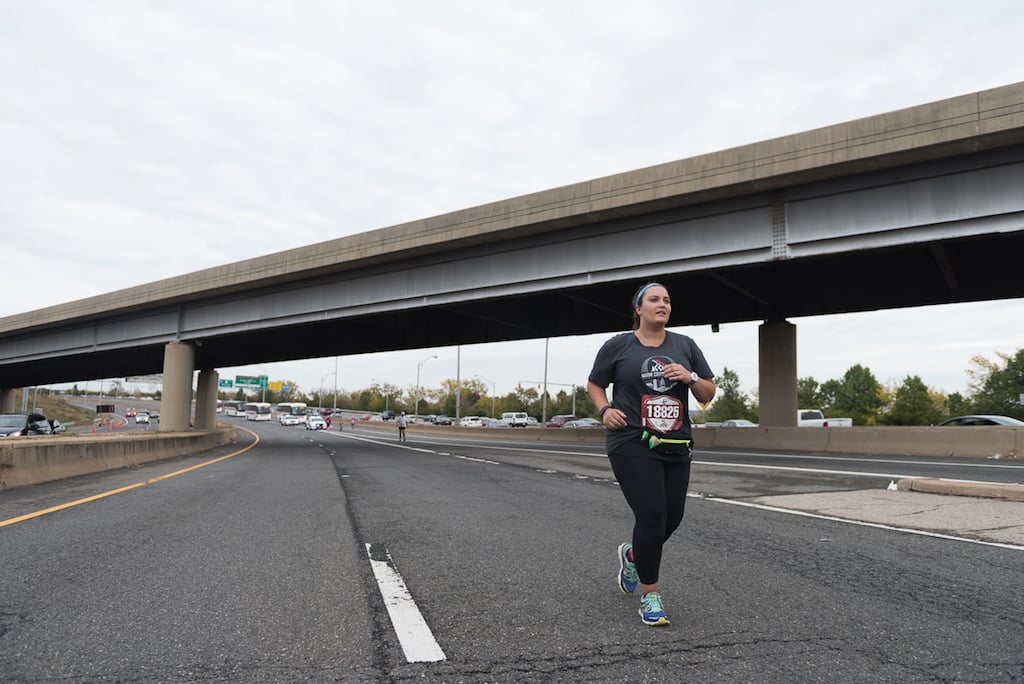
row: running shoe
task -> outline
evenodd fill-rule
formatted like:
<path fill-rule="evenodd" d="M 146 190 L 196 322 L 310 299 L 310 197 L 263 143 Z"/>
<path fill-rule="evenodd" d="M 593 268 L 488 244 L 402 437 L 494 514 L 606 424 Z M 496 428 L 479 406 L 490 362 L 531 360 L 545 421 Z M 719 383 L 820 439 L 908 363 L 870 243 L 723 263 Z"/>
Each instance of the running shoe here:
<path fill-rule="evenodd" d="M 644 624 L 658 626 L 671 624 L 666 616 L 662 602 L 661 595 L 657 592 L 648 592 L 642 596 L 638 611 Z"/>
<path fill-rule="evenodd" d="M 627 554 L 632 548 L 631 543 L 622 543 L 618 548 L 618 555 L 620 568 L 617 579 L 621 591 L 625 593 L 630 593 L 634 592 L 638 584 L 638 575 L 634 563 L 628 560 Z"/>

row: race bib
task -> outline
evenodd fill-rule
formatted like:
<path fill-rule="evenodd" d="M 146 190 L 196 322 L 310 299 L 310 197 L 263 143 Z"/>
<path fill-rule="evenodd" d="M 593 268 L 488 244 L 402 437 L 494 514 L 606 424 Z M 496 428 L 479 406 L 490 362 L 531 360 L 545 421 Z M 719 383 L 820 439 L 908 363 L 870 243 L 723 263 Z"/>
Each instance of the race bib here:
<path fill-rule="evenodd" d="M 643 395 L 641 401 L 641 414 L 644 427 L 652 429 L 662 434 L 666 434 L 681 429 L 683 422 L 683 405 L 681 400 L 673 396 L 667 395 Z"/>

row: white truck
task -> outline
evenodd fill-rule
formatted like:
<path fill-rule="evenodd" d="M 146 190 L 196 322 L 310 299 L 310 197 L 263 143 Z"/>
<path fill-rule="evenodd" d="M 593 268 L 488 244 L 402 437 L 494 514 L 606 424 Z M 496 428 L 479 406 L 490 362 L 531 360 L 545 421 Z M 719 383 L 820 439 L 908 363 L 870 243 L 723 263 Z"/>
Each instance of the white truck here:
<path fill-rule="evenodd" d="M 797 425 L 800 427 L 852 427 L 853 422 L 851 418 L 825 418 L 821 410 L 813 409 L 799 409 L 797 413 Z"/>

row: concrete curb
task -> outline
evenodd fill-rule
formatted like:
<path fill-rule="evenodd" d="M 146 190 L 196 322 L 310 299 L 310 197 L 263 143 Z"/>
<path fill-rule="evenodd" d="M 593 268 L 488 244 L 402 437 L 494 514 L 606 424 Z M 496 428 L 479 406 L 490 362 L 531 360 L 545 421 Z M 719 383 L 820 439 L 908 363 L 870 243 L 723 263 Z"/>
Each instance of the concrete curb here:
<path fill-rule="evenodd" d="M 898 481 L 897 488 L 902 491 L 910 491 L 982 498 L 999 499 L 1009 501 L 1024 502 L 1024 485 L 1015 483 L 1011 484 L 996 484 L 953 481 L 933 478 L 907 478 Z"/>

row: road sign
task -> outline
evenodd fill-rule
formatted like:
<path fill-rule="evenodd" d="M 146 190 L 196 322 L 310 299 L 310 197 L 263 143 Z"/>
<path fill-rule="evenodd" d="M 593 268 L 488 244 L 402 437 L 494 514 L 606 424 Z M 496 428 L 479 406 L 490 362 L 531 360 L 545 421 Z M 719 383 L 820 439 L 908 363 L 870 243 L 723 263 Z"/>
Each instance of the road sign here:
<path fill-rule="evenodd" d="M 219 379 L 218 384 L 219 388 L 233 388 L 233 381 L 230 379 Z"/>
<path fill-rule="evenodd" d="M 259 376 L 236 376 L 234 382 L 236 387 L 256 387 L 266 389 L 268 384 L 268 376 L 264 375 Z"/>
<path fill-rule="evenodd" d="M 269 383 L 268 388 L 272 391 L 278 391 L 278 392 L 282 391 L 283 381 L 274 381 Z"/>

